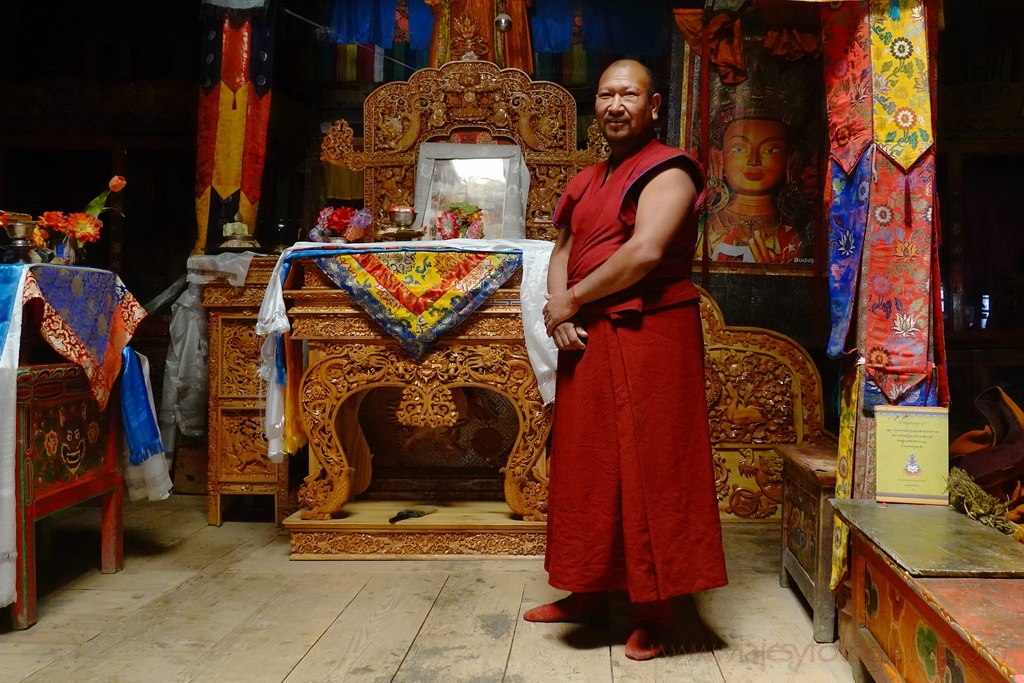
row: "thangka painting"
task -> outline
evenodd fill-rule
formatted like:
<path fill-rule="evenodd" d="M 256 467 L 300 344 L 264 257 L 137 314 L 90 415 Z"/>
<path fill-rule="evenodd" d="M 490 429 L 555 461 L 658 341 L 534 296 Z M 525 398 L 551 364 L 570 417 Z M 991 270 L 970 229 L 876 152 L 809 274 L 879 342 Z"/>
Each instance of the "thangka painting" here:
<path fill-rule="evenodd" d="M 701 240 L 695 258 L 709 258 L 713 270 L 812 274 L 822 227 L 822 176 L 824 116 L 821 92 L 821 72 L 816 7 L 805 16 L 801 3 L 784 3 L 786 11 L 771 9 L 779 4 L 757 3 L 741 14 L 711 12 L 708 30 L 703 33 L 713 45 L 689 50 L 708 59 L 698 78 L 709 78 L 708 97 L 690 118 L 691 129 L 685 137 L 699 148 L 708 173 L 708 191 L 701 222 Z M 699 94 L 691 81 L 682 91 Z"/>

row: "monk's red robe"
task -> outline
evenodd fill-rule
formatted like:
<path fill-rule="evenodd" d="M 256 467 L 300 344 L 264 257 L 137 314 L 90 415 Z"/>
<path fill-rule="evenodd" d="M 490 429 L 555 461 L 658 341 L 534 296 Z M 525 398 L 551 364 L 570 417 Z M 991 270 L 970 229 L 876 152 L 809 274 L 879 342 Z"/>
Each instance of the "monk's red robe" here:
<path fill-rule="evenodd" d="M 578 317 L 588 332 L 586 351 L 559 352 L 550 465 L 547 568 L 552 586 L 571 591 L 628 590 L 632 602 L 649 602 L 720 586 L 727 582 L 715 488 L 704 387 L 703 344 L 698 293 L 689 278 L 696 241 L 696 208 L 657 268 L 628 290 L 583 306 Z M 652 141 L 606 176 L 606 162 L 587 169 L 573 178 L 555 210 L 554 224 L 573 231 L 568 268 L 570 286 L 587 275 L 628 239 L 635 221 L 637 199 L 645 183 L 665 166 L 678 165 L 689 171 L 700 191 L 704 182 L 697 162 L 679 150 Z"/>

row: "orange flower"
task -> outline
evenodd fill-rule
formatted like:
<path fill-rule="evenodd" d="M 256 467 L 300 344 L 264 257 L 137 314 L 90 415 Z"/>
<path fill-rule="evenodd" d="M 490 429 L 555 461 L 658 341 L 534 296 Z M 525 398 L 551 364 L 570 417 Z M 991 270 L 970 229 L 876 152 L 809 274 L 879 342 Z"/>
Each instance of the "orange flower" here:
<path fill-rule="evenodd" d="M 67 217 L 66 225 L 63 231 L 69 236 L 81 242 L 94 242 L 99 240 L 102 226 L 102 222 L 95 218 L 85 213 L 73 213 Z"/>
<path fill-rule="evenodd" d="M 112 177 L 108 184 L 109 190 L 112 192 L 116 193 L 122 190 L 126 185 L 126 180 L 122 175 L 117 175 Z"/>
<path fill-rule="evenodd" d="M 55 211 L 50 211 L 45 213 L 37 219 L 40 227 L 50 230 L 64 231 L 64 226 L 68 218 L 63 212 Z"/>
<path fill-rule="evenodd" d="M 33 229 L 30 240 L 33 247 L 39 248 L 43 248 L 47 247 L 49 238 L 49 232 L 37 225 Z"/>

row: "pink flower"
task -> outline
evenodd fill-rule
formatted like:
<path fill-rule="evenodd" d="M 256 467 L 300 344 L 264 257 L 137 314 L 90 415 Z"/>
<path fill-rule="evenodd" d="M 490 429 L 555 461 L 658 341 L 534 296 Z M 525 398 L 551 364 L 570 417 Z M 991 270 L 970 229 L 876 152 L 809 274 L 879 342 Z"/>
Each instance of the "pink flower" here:
<path fill-rule="evenodd" d="M 484 233 L 482 225 L 479 221 L 474 221 L 469 226 L 466 233 L 466 238 L 476 239 L 480 239 L 484 237 Z"/>

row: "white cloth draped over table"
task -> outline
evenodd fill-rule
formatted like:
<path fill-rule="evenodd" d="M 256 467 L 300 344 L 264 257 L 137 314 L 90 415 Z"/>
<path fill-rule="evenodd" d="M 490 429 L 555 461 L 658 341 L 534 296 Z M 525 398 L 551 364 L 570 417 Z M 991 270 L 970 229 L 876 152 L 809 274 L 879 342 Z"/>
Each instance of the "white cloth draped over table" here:
<path fill-rule="evenodd" d="M 351 244 L 343 245 L 348 250 L 380 251 L 383 246 L 389 249 L 419 250 L 429 248 L 474 252 L 491 251 L 516 251 L 523 255 L 520 295 L 525 344 L 543 402 L 547 404 L 554 400 L 557 351 L 552 340 L 547 336 L 542 314 L 547 288 L 547 265 L 554 244 L 549 241 L 521 239 L 454 239 L 437 241 Z M 268 443 L 268 455 L 273 462 L 281 462 L 285 454 L 283 447 L 284 415 L 284 379 L 278 376 L 276 357 L 283 334 L 290 329 L 283 297 L 284 264 L 294 258 L 300 258 L 303 251 L 330 249 L 328 244 L 305 242 L 290 247 L 283 252 L 272 273 L 259 314 L 256 333 L 265 337 L 261 352 L 260 376 L 267 384 L 265 416 L 265 433 Z"/>
<path fill-rule="evenodd" d="M 9 311 L 0 311 L 0 319 L 9 316 L 9 323 L 0 353 L 0 425 L 0 606 L 6 606 L 16 601 L 15 584 L 17 563 L 16 534 L 17 513 L 15 496 L 16 454 L 17 377 L 19 361 L 22 320 L 22 298 L 25 279 L 28 271 L 27 267 L 22 267 L 16 285 L 9 290 L 13 296 L 3 298 L 4 306 L 10 305 Z"/>

